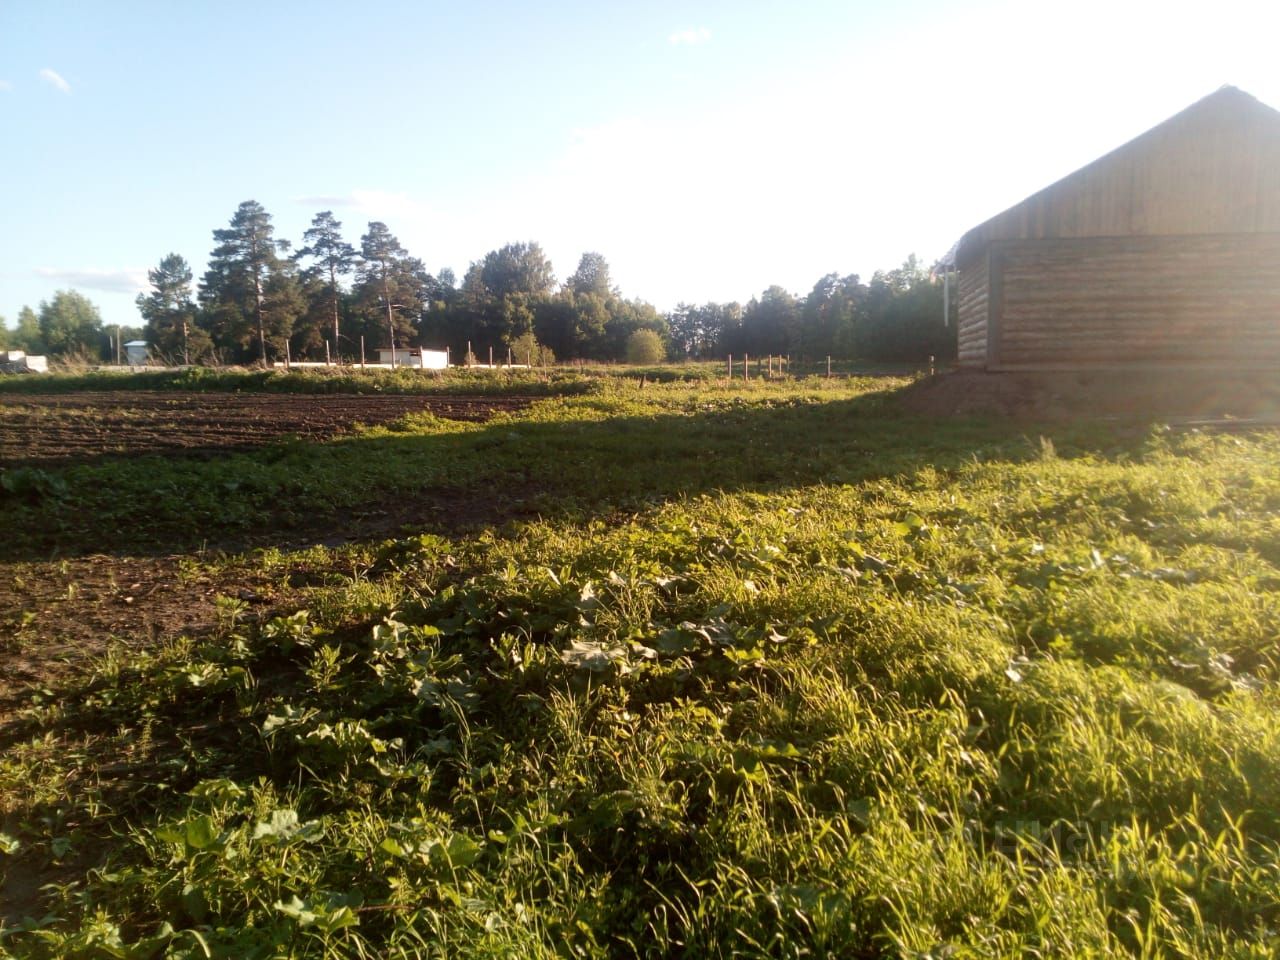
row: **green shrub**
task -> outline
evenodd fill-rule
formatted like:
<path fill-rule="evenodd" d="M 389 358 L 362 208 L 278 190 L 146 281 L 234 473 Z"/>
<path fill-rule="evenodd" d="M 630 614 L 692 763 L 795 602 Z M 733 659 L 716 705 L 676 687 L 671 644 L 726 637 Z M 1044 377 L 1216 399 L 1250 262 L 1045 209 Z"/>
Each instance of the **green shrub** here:
<path fill-rule="evenodd" d="M 625 352 L 626 360 L 629 364 L 639 365 L 659 363 L 665 359 L 666 349 L 661 337 L 655 330 L 641 329 L 633 332 L 627 339 Z"/>

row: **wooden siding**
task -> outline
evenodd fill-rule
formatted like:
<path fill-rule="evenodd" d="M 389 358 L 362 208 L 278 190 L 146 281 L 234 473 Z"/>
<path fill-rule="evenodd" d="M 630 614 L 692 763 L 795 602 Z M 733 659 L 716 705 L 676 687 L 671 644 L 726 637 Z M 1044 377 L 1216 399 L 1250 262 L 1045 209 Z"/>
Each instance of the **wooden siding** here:
<path fill-rule="evenodd" d="M 1235 88 L 1224 88 L 1123 146 L 968 232 L 959 245 L 958 258 L 977 253 L 991 240 L 1018 239 L 1183 235 L 1280 232 L 1280 113 Z"/>
<path fill-rule="evenodd" d="M 992 329 L 998 342 L 985 358 L 988 366 L 1081 368 L 1115 365 L 1280 366 L 1280 233 L 1264 234 L 1004 241 L 991 248 Z M 964 333 L 963 276 L 961 338 Z M 966 357 L 962 338 L 961 361 Z"/>
<path fill-rule="evenodd" d="M 959 269 L 958 330 L 958 363 L 962 366 L 982 366 L 987 360 L 988 298 L 989 285 L 988 257 L 984 255 L 975 259 Z"/>

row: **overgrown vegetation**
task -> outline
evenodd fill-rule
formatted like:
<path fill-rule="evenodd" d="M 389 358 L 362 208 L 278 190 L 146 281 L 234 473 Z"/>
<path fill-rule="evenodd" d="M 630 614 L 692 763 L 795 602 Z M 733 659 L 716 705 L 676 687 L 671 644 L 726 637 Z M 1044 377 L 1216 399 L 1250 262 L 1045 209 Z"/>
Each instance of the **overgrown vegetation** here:
<path fill-rule="evenodd" d="M 21 956 L 775 956 L 1274 956 L 1280 934 L 1279 441 L 1270 434 L 1218 436 L 1128 425 L 1026 433 L 988 424 L 935 424 L 898 414 L 879 383 L 810 381 L 780 386 L 594 383 L 588 395 L 548 399 L 524 414 L 480 425 L 418 420 L 348 439 L 209 462 L 120 463 L 55 471 L 65 502 L 54 515 L 38 500 L 12 507 L 18 521 L 100 513 L 150 474 L 159 500 L 185 504 L 203 535 L 235 534 L 273 507 L 336 508 L 360 491 L 404 498 L 448 494 L 454 511 L 388 542 L 255 554 L 258 567 L 280 577 L 317 570 L 302 606 L 257 619 L 229 586 L 217 623 L 144 654 L 109 656 L 66 689 L 39 690 L 2 731 L 0 852 L 6 907 L 1 945 Z M 61 532 L 63 550 L 97 550 L 111 515 Z M 193 554 L 187 562 L 212 570 L 223 561 Z"/>
<path fill-rule="evenodd" d="M 454 368 L 440 375 L 407 368 L 393 370 L 361 370 L 358 366 L 297 370 L 193 367 L 185 370 L 155 370 L 130 372 L 96 371 L 74 374 L 0 377 L 0 393 L 25 394 L 70 393 L 88 391 L 152 391 L 237 392 L 307 394 L 426 394 L 551 396 L 587 392 L 590 384 L 582 374 L 573 370 L 490 372 Z"/>

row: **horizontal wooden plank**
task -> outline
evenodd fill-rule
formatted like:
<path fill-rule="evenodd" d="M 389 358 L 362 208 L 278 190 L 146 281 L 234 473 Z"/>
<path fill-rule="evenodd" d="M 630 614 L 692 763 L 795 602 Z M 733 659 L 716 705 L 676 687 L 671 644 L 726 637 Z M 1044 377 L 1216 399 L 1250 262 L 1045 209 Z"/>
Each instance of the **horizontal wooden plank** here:
<path fill-rule="evenodd" d="M 1077 363 L 1129 362 L 1280 363 L 1280 234 L 1245 234 L 1232 237 L 1220 236 L 1061 239 L 1003 242 L 998 245 L 1002 264 L 1000 363 L 1072 362 Z"/>

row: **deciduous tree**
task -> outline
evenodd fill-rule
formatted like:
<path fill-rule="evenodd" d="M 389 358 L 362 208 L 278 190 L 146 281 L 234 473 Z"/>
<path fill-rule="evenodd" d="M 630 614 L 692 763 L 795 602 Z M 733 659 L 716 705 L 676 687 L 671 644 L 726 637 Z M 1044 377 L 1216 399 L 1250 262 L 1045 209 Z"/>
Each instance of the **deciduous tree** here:
<path fill-rule="evenodd" d="M 489 295 L 499 301 L 506 296 L 519 293 L 535 297 L 549 295 L 555 286 L 553 266 L 537 242 L 508 244 L 487 254 L 480 265 L 480 279 Z"/>
<path fill-rule="evenodd" d="M 15 329 L 11 337 L 12 347 L 34 354 L 41 354 L 48 352 L 42 339 L 37 314 L 28 306 L 24 305 L 19 312 Z"/>
<path fill-rule="evenodd" d="M 80 293 L 72 290 L 56 291 L 53 298 L 40 304 L 38 319 L 40 340 L 50 353 L 64 356 L 79 353 L 100 354 L 104 343 L 101 316 L 96 306 Z"/>
<path fill-rule="evenodd" d="M 609 266 L 604 256 L 596 252 L 586 252 L 581 256 L 577 269 L 566 282 L 566 286 L 578 295 L 594 294 L 605 300 L 618 296 L 618 292 L 612 285 Z"/>

